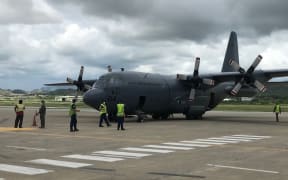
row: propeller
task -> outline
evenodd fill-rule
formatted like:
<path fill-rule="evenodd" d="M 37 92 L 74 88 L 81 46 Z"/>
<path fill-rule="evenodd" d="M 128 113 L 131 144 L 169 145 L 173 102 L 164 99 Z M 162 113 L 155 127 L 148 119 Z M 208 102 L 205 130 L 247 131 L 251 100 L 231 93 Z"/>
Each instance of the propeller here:
<path fill-rule="evenodd" d="M 256 67 L 258 66 L 262 59 L 262 55 L 258 55 L 247 71 L 241 67 L 240 66 L 238 63 L 231 59 L 229 62 L 229 63 L 234 69 L 242 74 L 240 81 L 238 81 L 231 91 L 230 93 L 235 96 L 235 94 L 236 96 L 244 83 L 251 85 L 252 85 L 258 89 L 258 91 L 262 92 L 266 91 L 266 87 L 259 81 L 254 78 L 253 73 Z"/>
<path fill-rule="evenodd" d="M 77 89 L 76 93 L 75 98 L 77 101 L 78 96 L 80 92 L 81 91 L 85 91 L 91 88 L 92 87 L 87 84 L 83 83 L 83 78 L 84 68 L 85 67 L 81 66 L 78 78 L 78 80 L 74 80 L 71 78 L 67 77 L 66 81 L 71 84 L 77 86 Z"/>
<path fill-rule="evenodd" d="M 193 77 L 181 74 L 177 74 L 177 79 L 180 80 L 187 80 L 192 82 L 192 87 L 190 91 L 188 99 L 189 101 L 193 101 L 195 98 L 196 93 L 196 89 L 200 88 L 201 84 L 203 84 L 213 86 L 215 82 L 211 79 L 203 78 L 199 77 L 199 73 L 200 59 L 199 57 L 196 57 L 194 68 Z"/>

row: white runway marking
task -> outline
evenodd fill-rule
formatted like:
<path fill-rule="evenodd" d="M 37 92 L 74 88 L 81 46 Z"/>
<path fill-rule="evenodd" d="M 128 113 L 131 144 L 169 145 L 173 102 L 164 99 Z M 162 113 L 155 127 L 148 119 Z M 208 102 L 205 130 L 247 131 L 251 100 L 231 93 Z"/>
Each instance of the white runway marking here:
<path fill-rule="evenodd" d="M 34 159 L 36 160 L 25 161 L 28 162 L 39 164 L 50 165 L 64 167 L 73 168 L 77 168 L 84 167 L 92 165 L 93 164 L 80 163 L 76 162 L 62 161 L 57 160 L 43 159 Z"/>
<path fill-rule="evenodd" d="M 144 145 L 143 147 L 155 148 L 166 149 L 182 150 L 190 150 L 195 149 L 190 147 L 185 147 L 171 146 L 157 145 Z"/>
<path fill-rule="evenodd" d="M 241 141 L 235 141 L 223 140 L 219 140 L 211 138 L 207 139 L 196 139 L 196 141 L 212 142 L 227 143 L 238 143 Z"/>
<path fill-rule="evenodd" d="M 222 137 L 217 139 L 230 140 L 241 141 L 250 142 L 251 140 L 246 139 L 242 139 L 230 137 Z"/>
<path fill-rule="evenodd" d="M 194 140 L 192 141 L 186 141 L 186 142 L 198 144 L 214 145 L 223 145 L 228 143 L 213 142 L 207 142 Z"/>
<path fill-rule="evenodd" d="M 120 148 L 123 150 L 132 151 L 147 152 L 163 153 L 170 153 L 175 151 L 167 150 L 153 149 L 143 148 L 139 148 L 129 147 L 127 148 Z"/>
<path fill-rule="evenodd" d="M 151 154 L 135 153 L 128 152 L 114 151 L 95 151 L 97 152 L 93 152 L 94 155 L 94 153 L 100 155 L 98 154 L 109 155 L 113 155 L 126 157 L 130 158 L 128 157 L 134 157 L 138 158 L 153 155 Z"/>
<path fill-rule="evenodd" d="M 271 136 L 262 136 L 248 135 L 234 135 L 232 136 L 243 137 L 253 137 L 266 138 L 271 138 Z"/>
<path fill-rule="evenodd" d="M 221 141 L 229 143 L 238 143 L 242 141 L 237 140 L 229 140 L 221 138 L 208 138 L 208 140 L 212 140 L 221 142 Z"/>
<path fill-rule="evenodd" d="M 61 157 L 70 158 L 76 159 L 89 160 L 101 161 L 108 162 L 113 162 L 117 161 L 124 160 L 123 158 L 117 158 L 113 157 L 115 158 L 109 157 L 96 156 L 92 155 L 86 155 L 75 154 L 71 155 L 66 155 Z"/>
<path fill-rule="evenodd" d="M 259 172 L 270 173 L 277 174 L 280 173 L 276 171 L 272 171 L 257 169 L 243 168 L 241 167 L 227 166 L 220 165 L 206 164 L 209 166 L 224 168 L 235 169 L 241 170 L 254 171 Z"/>
<path fill-rule="evenodd" d="M 30 175 L 44 174 L 49 172 L 53 172 L 52 170 L 48 170 L 42 169 L 33 168 L 21 166 L 12 165 L 4 164 L 0 164 L 0 171 L 4 171 L 9 172 L 21 174 Z"/>
<path fill-rule="evenodd" d="M 29 147 L 15 146 L 8 146 L 8 145 L 5 147 L 20 149 L 32 150 L 41 151 L 45 151 L 48 149 L 40 148 L 35 148 Z"/>
<path fill-rule="evenodd" d="M 180 141 L 183 143 L 174 143 L 170 142 L 166 143 L 162 143 L 162 144 L 169 145 L 181 146 L 196 147 L 208 147 L 211 145 L 196 144 L 189 143 L 189 141 Z"/>
<path fill-rule="evenodd" d="M 259 140 L 264 138 L 254 137 L 247 137 L 233 136 L 223 136 L 226 137 L 235 138 L 239 139 L 243 139 L 254 140 Z"/>

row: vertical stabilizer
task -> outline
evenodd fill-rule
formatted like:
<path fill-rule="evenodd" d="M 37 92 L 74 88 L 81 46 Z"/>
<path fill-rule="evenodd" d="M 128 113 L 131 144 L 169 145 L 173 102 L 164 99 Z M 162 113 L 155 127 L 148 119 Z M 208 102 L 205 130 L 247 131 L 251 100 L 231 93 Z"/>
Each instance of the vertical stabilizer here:
<path fill-rule="evenodd" d="M 239 64 L 239 60 L 238 49 L 237 35 L 236 32 L 232 31 L 230 35 L 229 41 L 227 47 L 223 64 L 222 68 L 222 72 L 231 72 L 235 71 L 231 65 L 229 63 L 230 60 L 232 59 Z"/>

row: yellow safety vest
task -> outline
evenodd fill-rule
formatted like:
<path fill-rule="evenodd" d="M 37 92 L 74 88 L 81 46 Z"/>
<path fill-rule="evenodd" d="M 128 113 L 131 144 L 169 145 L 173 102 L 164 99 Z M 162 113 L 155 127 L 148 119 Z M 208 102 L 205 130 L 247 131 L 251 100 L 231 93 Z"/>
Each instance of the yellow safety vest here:
<path fill-rule="evenodd" d="M 76 113 L 76 104 L 72 103 L 70 106 L 69 112 L 69 116 L 75 115 Z M 75 105 L 75 109 L 72 108 L 73 105 Z"/>
<path fill-rule="evenodd" d="M 101 115 L 107 113 L 107 108 L 106 104 L 102 103 L 99 108 L 100 114 Z"/>
<path fill-rule="evenodd" d="M 124 117 L 124 104 L 117 104 L 117 116 L 120 117 Z"/>
<path fill-rule="evenodd" d="M 23 104 L 16 104 L 16 112 L 23 112 L 25 108 L 25 105 Z"/>
<path fill-rule="evenodd" d="M 280 105 L 276 105 L 275 108 L 275 112 L 278 113 L 280 112 Z"/>

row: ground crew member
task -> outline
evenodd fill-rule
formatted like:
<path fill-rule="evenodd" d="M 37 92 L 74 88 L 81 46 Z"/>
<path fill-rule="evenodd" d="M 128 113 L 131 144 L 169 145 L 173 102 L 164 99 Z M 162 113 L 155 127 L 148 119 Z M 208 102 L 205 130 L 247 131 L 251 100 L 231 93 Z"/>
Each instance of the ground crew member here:
<path fill-rule="evenodd" d="M 102 125 L 103 121 L 104 120 L 107 125 L 107 126 L 111 126 L 108 120 L 107 119 L 107 108 L 105 100 L 100 106 L 99 108 L 100 114 L 99 128 L 100 127 L 105 127 Z"/>
<path fill-rule="evenodd" d="M 17 128 L 18 126 L 19 123 L 19 128 L 22 128 L 23 119 L 24 115 L 25 105 L 24 105 L 22 100 L 19 100 L 19 103 L 15 105 L 14 110 L 16 114 L 16 116 L 14 128 Z"/>
<path fill-rule="evenodd" d="M 79 129 L 77 127 L 77 112 L 81 111 L 77 109 L 76 104 L 76 99 L 73 99 L 72 101 L 72 105 L 71 103 L 69 111 L 70 121 L 70 132 L 79 131 Z"/>
<path fill-rule="evenodd" d="M 273 112 L 275 113 L 276 117 L 276 122 L 279 122 L 279 119 L 278 114 L 281 114 L 281 107 L 279 103 L 276 103 L 274 107 Z"/>
<path fill-rule="evenodd" d="M 39 128 L 45 128 L 45 122 L 46 108 L 45 102 L 43 99 L 41 102 L 41 105 L 39 109 L 38 113 L 40 116 L 40 120 L 41 124 Z"/>
<path fill-rule="evenodd" d="M 119 102 L 117 105 L 117 122 L 118 122 L 117 126 L 117 130 L 119 130 L 121 126 L 121 131 L 122 130 L 125 130 L 123 126 L 124 121 L 125 111 L 124 112 L 125 107 L 124 104 Z"/>

